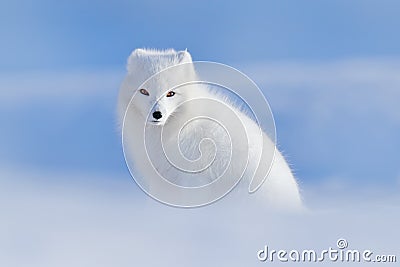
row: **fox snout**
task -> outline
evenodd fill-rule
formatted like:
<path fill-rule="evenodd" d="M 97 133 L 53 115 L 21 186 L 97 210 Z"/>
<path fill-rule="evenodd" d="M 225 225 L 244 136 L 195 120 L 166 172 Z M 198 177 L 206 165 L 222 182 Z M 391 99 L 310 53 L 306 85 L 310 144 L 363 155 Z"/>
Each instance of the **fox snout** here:
<path fill-rule="evenodd" d="M 162 118 L 162 114 L 161 111 L 154 111 L 152 115 L 154 119 L 158 120 Z"/>

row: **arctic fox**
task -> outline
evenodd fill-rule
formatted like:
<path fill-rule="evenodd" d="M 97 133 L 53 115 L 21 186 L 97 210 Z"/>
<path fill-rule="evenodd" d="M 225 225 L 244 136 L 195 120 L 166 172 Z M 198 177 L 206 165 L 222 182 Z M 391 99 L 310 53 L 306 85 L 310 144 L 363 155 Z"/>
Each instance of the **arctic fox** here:
<path fill-rule="evenodd" d="M 302 207 L 298 185 L 286 161 L 270 139 L 263 145 L 259 127 L 253 120 L 222 92 L 211 90 L 205 85 L 197 84 L 188 84 L 182 87 L 176 86 L 187 81 L 197 80 L 195 68 L 191 66 L 192 58 L 188 51 L 135 49 L 128 59 L 127 73 L 120 90 L 118 102 L 118 114 L 123 133 L 124 151 L 129 166 L 133 171 L 133 175 L 150 195 L 158 194 L 165 189 L 155 184 L 157 174 L 185 190 L 189 187 L 201 187 L 220 180 L 223 175 L 234 178 L 241 178 L 247 182 L 251 181 L 253 175 L 257 175 L 256 171 L 258 163 L 269 168 L 269 164 L 260 156 L 262 152 L 274 153 L 273 162 L 267 178 L 256 194 L 270 207 L 297 209 Z M 188 66 L 176 72 L 155 77 L 156 74 L 181 65 Z M 243 136 L 230 114 L 234 114 L 245 128 L 246 132 Z M 218 120 L 211 120 L 217 116 L 226 122 L 220 125 Z M 221 186 L 236 186 L 234 182 L 227 182 Z M 179 163 L 182 159 L 188 163 L 181 168 Z M 195 114 L 211 114 L 210 119 Z M 245 183 L 239 182 L 241 188 Z M 175 199 L 181 197 L 176 193 Z M 242 141 L 244 135 L 248 139 Z M 265 139 L 266 134 L 261 132 Z M 206 98 L 206 102 L 200 102 Z M 205 192 L 211 194 L 216 192 Z"/>

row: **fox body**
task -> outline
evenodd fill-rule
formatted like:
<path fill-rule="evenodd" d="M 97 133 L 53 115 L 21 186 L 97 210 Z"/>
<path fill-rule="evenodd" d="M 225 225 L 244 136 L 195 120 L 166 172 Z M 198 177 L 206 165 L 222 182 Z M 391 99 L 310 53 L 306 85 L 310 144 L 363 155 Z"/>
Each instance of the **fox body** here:
<path fill-rule="evenodd" d="M 271 207 L 301 209 L 301 199 L 297 183 L 286 161 L 274 144 L 251 118 L 244 112 L 222 91 L 211 90 L 208 86 L 200 84 L 188 84 L 176 88 L 176 84 L 183 84 L 187 81 L 197 80 L 196 71 L 192 64 L 191 56 L 188 51 L 135 49 L 128 59 L 127 74 L 121 86 L 118 103 L 118 110 L 120 122 L 123 127 L 123 132 L 125 153 L 134 170 L 134 176 L 144 184 L 148 193 L 157 192 L 162 189 L 154 183 L 156 174 L 160 175 L 170 182 L 183 187 L 201 187 L 218 180 L 221 176 L 236 177 L 249 182 L 257 173 L 257 166 L 264 164 L 265 159 L 261 155 L 264 150 L 274 154 L 273 162 L 267 178 L 255 195 Z M 154 77 L 158 72 L 166 72 L 170 67 L 185 65 L 185 67 L 171 73 Z M 239 131 L 238 123 L 244 126 L 244 132 Z M 236 185 L 227 181 L 226 186 Z M 270 168 L 269 164 L 265 161 L 265 168 Z M 244 189 L 242 181 L 238 187 Z M 141 149 L 145 143 L 146 150 Z M 244 135 L 247 140 L 243 140 Z"/>

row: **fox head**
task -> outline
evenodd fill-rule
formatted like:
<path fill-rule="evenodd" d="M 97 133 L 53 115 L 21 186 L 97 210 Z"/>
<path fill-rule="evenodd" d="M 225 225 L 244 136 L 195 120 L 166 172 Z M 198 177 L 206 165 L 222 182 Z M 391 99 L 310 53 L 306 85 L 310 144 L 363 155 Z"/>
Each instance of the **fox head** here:
<path fill-rule="evenodd" d="M 136 49 L 131 54 L 128 60 L 127 69 L 127 75 L 122 85 L 119 97 L 119 113 L 122 120 L 128 106 L 130 110 L 150 124 L 157 125 L 163 125 L 176 110 L 187 98 L 187 90 L 183 90 L 179 85 L 195 80 L 196 75 L 192 63 L 191 55 L 187 51 L 163 50 L 162 51 L 156 50 Z M 170 68 L 178 65 L 178 67 Z"/>

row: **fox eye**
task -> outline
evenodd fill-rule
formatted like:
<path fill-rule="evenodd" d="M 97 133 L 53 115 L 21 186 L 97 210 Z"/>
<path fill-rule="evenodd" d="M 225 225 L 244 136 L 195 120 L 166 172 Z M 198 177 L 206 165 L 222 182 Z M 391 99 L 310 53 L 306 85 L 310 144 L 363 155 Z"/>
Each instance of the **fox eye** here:
<path fill-rule="evenodd" d="M 147 96 L 149 95 L 149 93 L 145 88 L 144 90 L 143 88 L 139 90 L 140 93 Z"/>
<path fill-rule="evenodd" d="M 169 91 L 166 96 L 167 97 L 171 97 L 175 95 L 175 92 L 171 91 Z"/>

